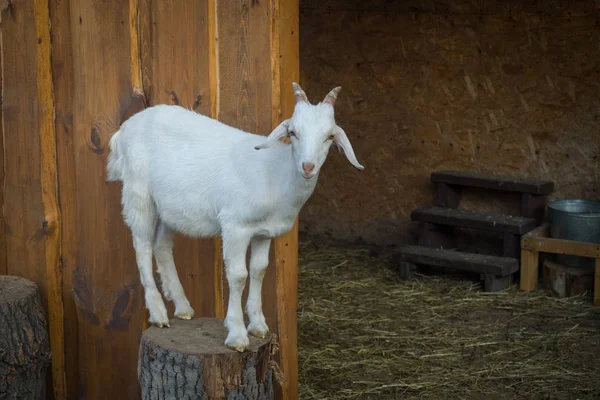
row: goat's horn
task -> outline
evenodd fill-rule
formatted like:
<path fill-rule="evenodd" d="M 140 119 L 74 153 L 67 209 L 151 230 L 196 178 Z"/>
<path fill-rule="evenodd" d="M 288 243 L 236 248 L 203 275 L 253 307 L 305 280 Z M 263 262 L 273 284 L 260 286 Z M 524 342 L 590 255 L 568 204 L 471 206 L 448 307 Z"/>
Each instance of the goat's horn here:
<path fill-rule="evenodd" d="M 329 92 L 325 98 L 323 102 L 326 103 L 327 103 L 333 106 L 334 105 L 337 98 L 338 94 L 341 89 L 341 87 L 336 87 Z"/>
<path fill-rule="evenodd" d="M 308 100 L 306 95 L 304 91 L 300 86 L 300 85 L 295 82 L 292 83 L 293 87 L 294 93 L 296 99 L 296 103 L 300 102 L 304 102 L 308 103 Z"/>

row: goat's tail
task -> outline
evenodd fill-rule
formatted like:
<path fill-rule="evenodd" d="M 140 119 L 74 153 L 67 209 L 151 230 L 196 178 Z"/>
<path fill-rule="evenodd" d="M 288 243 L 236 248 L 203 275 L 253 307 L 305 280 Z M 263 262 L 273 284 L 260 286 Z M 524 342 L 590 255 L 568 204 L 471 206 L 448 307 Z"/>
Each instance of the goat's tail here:
<path fill-rule="evenodd" d="M 109 153 L 107 165 L 107 177 L 108 181 L 115 181 L 122 180 L 123 174 L 124 163 L 120 140 L 121 136 L 121 130 L 118 130 L 112 137 L 109 142 L 110 153 Z"/>

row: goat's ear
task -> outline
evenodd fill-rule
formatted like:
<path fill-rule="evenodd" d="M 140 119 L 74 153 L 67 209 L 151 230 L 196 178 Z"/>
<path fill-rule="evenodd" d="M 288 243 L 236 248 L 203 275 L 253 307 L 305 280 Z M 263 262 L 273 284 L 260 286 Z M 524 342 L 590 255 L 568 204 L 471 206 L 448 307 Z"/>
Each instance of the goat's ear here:
<path fill-rule="evenodd" d="M 285 120 L 281 123 L 270 133 L 262 144 L 254 147 L 256 150 L 263 149 L 270 147 L 275 143 L 283 139 L 288 135 L 289 129 L 289 120 Z"/>
<path fill-rule="evenodd" d="M 359 170 L 363 170 L 364 168 L 358 161 L 355 155 L 351 144 L 347 136 L 342 128 L 336 125 L 333 131 L 334 139 L 334 144 L 341 148 L 349 162 Z"/>

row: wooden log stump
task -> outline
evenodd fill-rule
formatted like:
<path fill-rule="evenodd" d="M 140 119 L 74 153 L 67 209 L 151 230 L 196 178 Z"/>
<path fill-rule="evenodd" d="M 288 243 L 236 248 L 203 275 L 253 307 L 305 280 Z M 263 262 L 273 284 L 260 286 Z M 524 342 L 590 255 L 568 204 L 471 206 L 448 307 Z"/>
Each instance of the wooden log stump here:
<path fill-rule="evenodd" d="M 589 268 L 573 267 L 567 266 L 547 260 L 543 260 L 543 265 L 542 282 L 544 290 L 552 295 L 560 298 L 569 297 L 582 294 L 586 292 L 592 293 L 594 284 L 594 267 Z"/>
<path fill-rule="evenodd" d="M 272 358 L 276 349 L 275 337 L 260 339 L 250 336 L 250 347 L 242 353 L 227 348 L 223 343 L 227 335 L 222 319 L 212 318 L 198 318 L 187 321 L 172 320 L 169 328 L 150 327 L 143 333 L 140 345 L 138 367 L 138 376 L 144 400 L 155 399 L 258 400 L 274 400 L 273 366 L 277 367 Z"/>
<path fill-rule="evenodd" d="M 51 357 L 45 312 L 42 306 L 38 288 L 35 283 L 23 278 L 12 276 L 0 276 L 0 399 L 22 400 L 35 399 L 46 400 L 46 374 Z"/>

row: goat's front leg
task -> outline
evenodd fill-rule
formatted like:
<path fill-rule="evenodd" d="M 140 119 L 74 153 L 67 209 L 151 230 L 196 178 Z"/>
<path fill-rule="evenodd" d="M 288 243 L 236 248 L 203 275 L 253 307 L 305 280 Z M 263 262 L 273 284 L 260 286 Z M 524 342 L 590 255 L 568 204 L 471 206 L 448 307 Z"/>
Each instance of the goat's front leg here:
<path fill-rule="evenodd" d="M 251 236 L 243 233 L 237 229 L 232 229 L 228 231 L 223 230 L 223 258 L 226 269 L 226 275 L 229 287 L 229 298 L 227 314 L 225 320 L 225 326 L 228 331 L 228 335 L 225 341 L 225 345 L 235 350 L 242 352 L 246 349 L 249 344 L 248 333 L 244 323 L 242 305 L 242 295 L 248 274 L 246 266 L 246 254 Z"/>
<path fill-rule="evenodd" d="M 251 241 L 250 276 L 250 282 L 249 293 L 246 307 L 246 311 L 250 321 L 248 327 L 248 331 L 251 335 L 262 338 L 266 337 L 269 331 L 262 309 L 262 283 L 269 260 L 269 251 L 271 240 L 270 238 L 264 238 L 255 237 Z"/>

